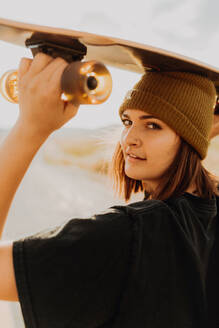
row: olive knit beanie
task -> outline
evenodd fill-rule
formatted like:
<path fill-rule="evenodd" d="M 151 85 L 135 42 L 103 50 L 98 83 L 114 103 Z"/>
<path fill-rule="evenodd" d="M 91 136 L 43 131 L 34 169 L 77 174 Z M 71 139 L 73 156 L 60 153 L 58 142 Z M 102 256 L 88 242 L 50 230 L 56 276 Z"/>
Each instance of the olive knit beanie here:
<path fill-rule="evenodd" d="M 206 157 L 209 144 L 210 144 L 209 137 L 213 121 L 214 109 L 216 102 L 216 90 L 213 82 L 207 78 L 196 74 L 185 72 L 155 72 L 149 71 L 144 74 L 134 88 L 128 92 L 122 104 L 119 109 L 119 116 L 127 109 L 138 109 L 152 114 L 164 122 L 192 146 L 199 154 L 202 160 Z"/>

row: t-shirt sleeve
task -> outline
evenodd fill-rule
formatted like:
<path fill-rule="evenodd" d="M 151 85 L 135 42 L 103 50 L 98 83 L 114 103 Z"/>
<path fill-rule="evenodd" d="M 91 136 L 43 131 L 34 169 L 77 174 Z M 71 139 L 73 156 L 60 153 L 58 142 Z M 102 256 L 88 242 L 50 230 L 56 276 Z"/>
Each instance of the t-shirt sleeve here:
<path fill-rule="evenodd" d="M 116 207 L 112 207 L 104 213 L 81 219 L 74 218 L 51 230 L 46 230 L 40 233 L 15 241 L 13 245 L 13 256 L 15 275 L 19 298 L 25 324 L 29 328 L 46 328 L 51 327 L 55 328 L 72 327 L 97 327 L 109 321 L 113 320 L 127 275 L 132 239 L 132 223 L 128 216 Z"/>

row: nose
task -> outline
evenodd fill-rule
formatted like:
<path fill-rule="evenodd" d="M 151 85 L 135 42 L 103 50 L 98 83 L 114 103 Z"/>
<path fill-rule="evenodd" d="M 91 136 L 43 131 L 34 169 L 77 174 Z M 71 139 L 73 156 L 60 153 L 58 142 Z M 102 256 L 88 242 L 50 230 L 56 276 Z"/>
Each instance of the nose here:
<path fill-rule="evenodd" d="M 133 126 L 131 127 L 126 131 L 125 130 L 122 136 L 122 142 L 127 146 L 136 145 L 134 146 L 139 146 L 141 144 L 141 140 L 136 130 L 138 130 Z"/>

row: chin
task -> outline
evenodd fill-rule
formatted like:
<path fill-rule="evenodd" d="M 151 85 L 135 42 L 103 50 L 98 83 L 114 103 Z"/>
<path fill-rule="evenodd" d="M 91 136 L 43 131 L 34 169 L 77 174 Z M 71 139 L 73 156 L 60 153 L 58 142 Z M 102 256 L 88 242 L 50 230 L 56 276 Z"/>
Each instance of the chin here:
<path fill-rule="evenodd" d="M 139 174 L 128 172 L 130 171 L 125 171 L 126 176 L 129 178 L 136 180 L 143 180 L 143 176 Z"/>

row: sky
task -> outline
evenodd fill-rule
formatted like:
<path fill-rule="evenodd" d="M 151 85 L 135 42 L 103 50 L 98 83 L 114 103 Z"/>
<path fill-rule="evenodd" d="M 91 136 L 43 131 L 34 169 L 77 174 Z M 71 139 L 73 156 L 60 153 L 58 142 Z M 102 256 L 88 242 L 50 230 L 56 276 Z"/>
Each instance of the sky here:
<path fill-rule="evenodd" d="M 21 0 L 12 2 L 7 0 L 1 8 L 0 17 L 35 24 L 65 28 L 121 38 L 150 45 L 184 55 L 198 60 L 219 68 L 219 22 L 218 18 L 219 6 L 219 0 L 187 0 L 183 1 L 169 0 L 155 0 L 151 1 L 139 0 L 132 1 L 128 0 L 86 0 L 82 1 L 68 0 Z M 108 67 L 113 79 L 113 89 L 110 97 L 104 104 L 92 106 L 81 106 L 77 114 L 65 127 L 89 128 L 94 129 L 98 127 L 119 123 L 118 109 L 123 100 L 126 93 L 140 78 L 139 74 Z M 21 57 L 32 57 L 29 49 L 0 42 L 1 59 L 0 64 L 0 76 L 7 70 L 17 68 Z M 0 95 L 0 128 L 11 128 L 15 123 L 19 114 L 19 106 L 5 101 Z"/>

